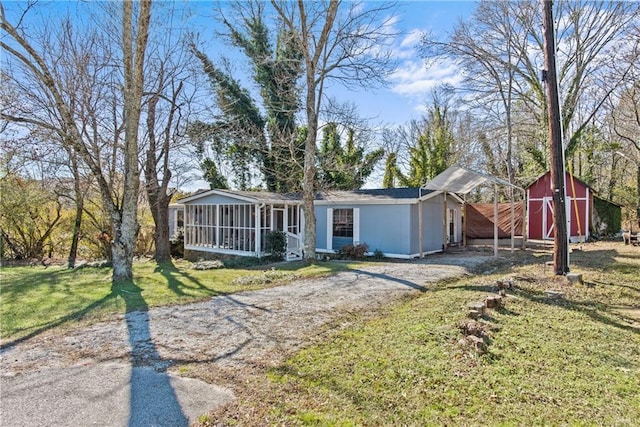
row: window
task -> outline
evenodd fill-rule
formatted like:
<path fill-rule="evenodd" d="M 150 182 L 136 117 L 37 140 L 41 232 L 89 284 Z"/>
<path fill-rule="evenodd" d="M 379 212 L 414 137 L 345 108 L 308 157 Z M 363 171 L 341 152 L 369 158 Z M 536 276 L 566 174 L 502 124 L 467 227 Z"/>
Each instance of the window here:
<path fill-rule="evenodd" d="M 333 209 L 333 237 L 344 237 L 353 238 L 354 224 L 353 209 Z"/>

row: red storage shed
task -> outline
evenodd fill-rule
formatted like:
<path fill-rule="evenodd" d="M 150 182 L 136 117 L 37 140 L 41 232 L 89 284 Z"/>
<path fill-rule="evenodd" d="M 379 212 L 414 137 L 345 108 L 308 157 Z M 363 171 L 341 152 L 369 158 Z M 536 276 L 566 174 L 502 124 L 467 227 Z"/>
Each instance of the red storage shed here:
<path fill-rule="evenodd" d="M 537 240 L 553 239 L 554 234 L 553 225 L 553 203 L 550 172 L 547 172 L 526 188 L 527 194 L 527 231 L 528 239 Z M 570 233 L 570 242 L 583 242 L 588 240 L 593 210 L 593 191 L 586 183 L 566 173 L 566 184 L 565 189 L 567 216 L 568 222 L 567 229 Z"/>

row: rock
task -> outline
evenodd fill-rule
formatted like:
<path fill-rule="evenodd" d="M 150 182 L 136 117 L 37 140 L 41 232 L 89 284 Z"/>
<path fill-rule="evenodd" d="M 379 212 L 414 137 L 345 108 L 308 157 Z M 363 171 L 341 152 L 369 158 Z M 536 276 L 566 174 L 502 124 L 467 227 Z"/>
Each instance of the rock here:
<path fill-rule="evenodd" d="M 222 261 L 218 260 L 212 260 L 210 261 L 201 261 L 194 263 L 192 268 L 196 270 L 204 270 L 217 269 L 224 268 L 224 264 Z"/>
<path fill-rule="evenodd" d="M 549 298 L 553 299 L 557 299 L 564 298 L 565 294 L 564 292 L 552 290 L 545 290 L 545 295 Z"/>

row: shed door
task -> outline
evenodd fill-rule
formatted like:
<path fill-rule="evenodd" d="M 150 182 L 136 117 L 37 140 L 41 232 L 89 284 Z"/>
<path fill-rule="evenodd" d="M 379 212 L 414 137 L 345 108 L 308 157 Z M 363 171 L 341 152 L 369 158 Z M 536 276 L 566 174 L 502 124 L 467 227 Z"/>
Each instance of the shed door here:
<path fill-rule="evenodd" d="M 553 239 L 554 220 L 553 199 L 550 197 L 544 197 L 543 200 L 543 239 L 548 240 Z"/>
<path fill-rule="evenodd" d="M 548 240 L 553 239 L 554 235 L 554 206 L 552 197 L 545 197 L 543 200 L 543 239 Z M 570 210 L 571 205 L 572 201 L 568 196 L 565 200 L 566 215 L 567 221 L 567 231 L 568 235 L 571 235 L 572 214 Z"/>

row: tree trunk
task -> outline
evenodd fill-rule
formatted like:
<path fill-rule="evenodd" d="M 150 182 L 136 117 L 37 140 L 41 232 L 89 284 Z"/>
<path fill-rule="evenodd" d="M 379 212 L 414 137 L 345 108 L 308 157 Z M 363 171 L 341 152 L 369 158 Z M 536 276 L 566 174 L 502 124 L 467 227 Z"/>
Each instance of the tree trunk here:
<path fill-rule="evenodd" d="M 140 174 L 138 162 L 138 133 L 141 111 L 141 106 L 144 78 L 144 59 L 147 41 L 151 10 L 151 0 L 139 2 L 139 12 L 136 31 L 134 32 L 132 23 L 133 11 L 133 5 L 131 1 L 123 1 L 123 51 L 124 73 L 124 107 L 125 125 L 124 138 L 125 142 L 124 151 L 124 185 L 121 212 L 112 215 L 114 227 L 114 239 L 112 248 L 113 262 L 113 282 L 133 279 L 133 258 L 136 240 L 139 229 L 137 214 L 140 178 Z"/>
<path fill-rule="evenodd" d="M 316 220 L 314 208 L 315 192 L 315 180 L 316 170 L 315 166 L 316 152 L 316 142 L 318 122 L 317 114 L 315 110 L 315 90 L 308 89 L 307 102 L 307 112 L 308 132 L 305 147 L 303 174 L 303 205 L 305 216 L 305 225 L 304 258 L 308 260 L 315 260 L 316 256 Z M 310 79 L 313 85 L 313 75 L 308 80 L 307 85 Z"/>
<path fill-rule="evenodd" d="M 78 166 L 78 160 L 75 153 L 70 149 L 66 149 L 71 162 L 71 168 L 74 179 L 74 197 L 76 209 L 73 227 L 71 243 L 68 259 L 68 269 L 74 269 L 77 256 L 77 252 L 84 210 L 84 195 L 82 194 L 81 183 L 81 179 Z"/>
<path fill-rule="evenodd" d="M 155 249 L 154 258 L 157 263 L 162 263 L 171 262 L 169 226 L 169 220 L 168 207 L 170 203 L 170 198 L 168 195 L 157 192 L 152 195 L 151 190 L 148 193 L 151 210 L 155 225 L 154 237 L 155 245 Z"/>
<path fill-rule="evenodd" d="M 564 168 L 564 152 L 561 133 L 559 101 L 556 74 L 554 29 L 553 25 L 552 0 L 543 0 L 543 22 L 546 77 L 546 89 L 548 108 L 549 136 L 551 160 L 551 184 L 553 193 L 554 211 L 554 271 L 556 275 L 564 275 L 569 271 L 568 260 L 568 250 L 565 188 L 564 183 L 565 179 Z"/>
<path fill-rule="evenodd" d="M 72 270 L 75 266 L 76 259 L 82 221 L 83 211 L 84 213 L 83 199 L 76 199 L 76 210 L 72 234 L 71 244 L 69 252 L 68 261 L 68 268 Z M 76 193 L 76 197 L 78 196 Z"/>

